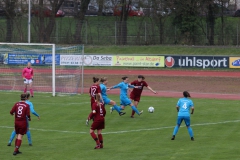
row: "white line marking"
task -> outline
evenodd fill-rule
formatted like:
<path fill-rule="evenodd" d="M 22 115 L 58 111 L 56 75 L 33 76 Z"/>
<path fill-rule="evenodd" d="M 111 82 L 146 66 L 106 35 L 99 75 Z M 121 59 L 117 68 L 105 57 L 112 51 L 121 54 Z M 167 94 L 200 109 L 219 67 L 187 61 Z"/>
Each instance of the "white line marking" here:
<path fill-rule="evenodd" d="M 176 126 L 167 126 L 165 127 L 154 128 L 144 129 L 130 130 L 126 131 L 122 131 L 106 132 L 101 134 L 117 134 L 133 132 L 147 131 L 158 130 L 166 129 L 170 128 L 174 128 Z M 47 132 L 54 132 L 65 133 L 82 134 L 86 134 L 89 132 L 85 132 L 69 131 L 56 130 L 42 129 L 30 128 L 30 130 L 40 131 Z M 240 122 L 240 120 L 235 120 L 231 121 L 216 122 L 208 123 L 203 123 L 191 125 L 192 126 L 202 126 L 215 125 L 219 124 L 234 123 Z M 0 126 L 0 128 L 14 129 L 14 127 L 6 126 Z M 181 127 L 185 127 L 183 124 Z"/>

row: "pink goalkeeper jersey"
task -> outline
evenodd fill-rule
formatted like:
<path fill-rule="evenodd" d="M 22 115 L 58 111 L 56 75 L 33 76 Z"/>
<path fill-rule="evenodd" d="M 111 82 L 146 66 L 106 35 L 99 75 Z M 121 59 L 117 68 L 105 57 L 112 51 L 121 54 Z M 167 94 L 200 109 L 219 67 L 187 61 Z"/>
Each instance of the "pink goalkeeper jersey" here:
<path fill-rule="evenodd" d="M 30 68 L 27 67 L 23 69 L 22 76 L 23 77 L 27 79 L 32 79 L 33 75 L 33 70 L 34 69 Z"/>

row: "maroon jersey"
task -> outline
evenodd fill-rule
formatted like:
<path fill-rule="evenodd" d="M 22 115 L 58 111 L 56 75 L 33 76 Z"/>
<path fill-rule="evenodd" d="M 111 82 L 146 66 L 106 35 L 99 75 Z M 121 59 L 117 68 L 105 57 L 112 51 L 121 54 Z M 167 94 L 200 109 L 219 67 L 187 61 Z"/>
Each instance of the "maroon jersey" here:
<path fill-rule="evenodd" d="M 99 85 L 94 84 L 90 87 L 89 92 L 91 99 L 91 106 L 92 106 L 94 102 L 95 104 L 95 98 L 96 94 L 101 93 L 101 89 Z"/>
<path fill-rule="evenodd" d="M 20 121 L 25 122 L 27 123 L 27 119 L 26 117 L 30 118 L 30 108 L 28 104 L 24 102 L 19 102 L 15 103 L 15 104 L 11 110 L 10 113 L 11 114 L 13 115 L 15 112 L 15 123 Z"/>
<path fill-rule="evenodd" d="M 132 82 L 131 81 L 131 85 L 137 86 L 141 86 L 141 88 L 134 88 L 131 93 L 132 94 L 135 96 L 139 96 L 140 97 L 144 86 L 147 87 L 148 87 L 148 84 L 144 81 L 138 82 L 140 81 L 136 80 Z"/>
<path fill-rule="evenodd" d="M 94 122 L 97 121 L 104 121 L 104 119 L 106 112 L 104 105 L 102 103 L 98 103 L 100 104 L 99 106 L 97 102 L 95 102 L 92 107 L 92 110 L 95 110 L 96 112 L 94 115 Z"/>

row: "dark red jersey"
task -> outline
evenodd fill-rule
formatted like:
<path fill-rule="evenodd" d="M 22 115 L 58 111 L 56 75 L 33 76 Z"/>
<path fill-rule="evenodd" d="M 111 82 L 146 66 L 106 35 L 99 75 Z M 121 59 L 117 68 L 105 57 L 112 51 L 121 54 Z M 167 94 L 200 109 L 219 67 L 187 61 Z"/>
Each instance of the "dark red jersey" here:
<path fill-rule="evenodd" d="M 140 81 L 136 80 L 132 82 L 131 81 L 131 85 L 137 86 L 141 86 L 141 88 L 134 88 L 131 93 L 132 94 L 134 94 L 136 96 L 141 96 L 142 91 L 144 86 L 147 87 L 148 87 L 148 84 L 144 81 L 138 82 Z"/>
<path fill-rule="evenodd" d="M 26 118 L 27 116 L 30 120 L 30 108 L 28 104 L 24 102 L 17 102 L 13 107 L 10 112 L 10 114 L 13 114 L 11 115 L 15 114 L 15 122 L 19 121 L 23 121 L 27 122 L 27 118 Z"/>
<path fill-rule="evenodd" d="M 99 85 L 94 84 L 90 87 L 89 92 L 91 99 L 91 105 L 95 102 L 95 98 L 96 94 L 101 93 L 101 89 Z"/>
<path fill-rule="evenodd" d="M 98 103 L 100 104 L 99 106 L 97 102 L 95 102 L 92 107 L 93 108 L 91 109 L 96 111 L 96 113 L 94 113 L 94 121 L 104 121 L 104 119 L 106 112 L 104 105 L 102 103 Z"/>

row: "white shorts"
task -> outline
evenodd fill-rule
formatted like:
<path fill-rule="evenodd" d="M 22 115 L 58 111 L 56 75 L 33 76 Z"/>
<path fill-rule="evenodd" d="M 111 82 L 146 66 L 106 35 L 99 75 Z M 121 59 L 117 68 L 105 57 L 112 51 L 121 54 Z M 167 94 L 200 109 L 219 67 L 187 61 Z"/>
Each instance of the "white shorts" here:
<path fill-rule="evenodd" d="M 33 82 L 32 79 L 24 79 L 24 84 L 31 84 Z"/>

